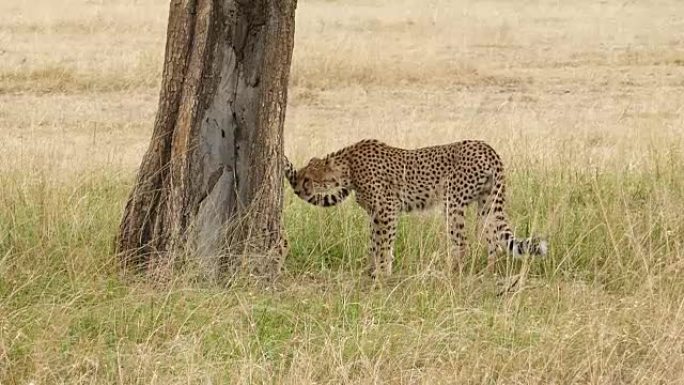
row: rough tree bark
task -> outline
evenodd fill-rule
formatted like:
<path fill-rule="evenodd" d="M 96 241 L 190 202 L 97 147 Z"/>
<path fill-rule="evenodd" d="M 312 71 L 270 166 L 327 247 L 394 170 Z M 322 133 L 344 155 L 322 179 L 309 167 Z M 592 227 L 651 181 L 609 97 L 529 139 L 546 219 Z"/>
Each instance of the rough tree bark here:
<path fill-rule="evenodd" d="M 278 270 L 283 241 L 281 227 L 282 199 L 282 130 L 286 111 L 287 89 L 293 44 L 296 0 L 171 0 L 164 67 L 158 108 L 152 138 L 139 170 L 136 183 L 126 205 L 117 240 L 117 247 L 126 268 L 160 270 L 171 266 L 178 255 L 193 257 L 208 275 L 218 277 L 222 266 L 248 266 L 251 272 L 272 273 Z"/>

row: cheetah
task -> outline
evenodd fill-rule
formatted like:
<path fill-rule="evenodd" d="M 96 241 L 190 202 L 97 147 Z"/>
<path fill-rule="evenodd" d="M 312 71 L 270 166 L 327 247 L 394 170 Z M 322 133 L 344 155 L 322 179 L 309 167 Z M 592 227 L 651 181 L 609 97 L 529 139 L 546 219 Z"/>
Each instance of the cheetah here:
<path fill-rule="evenodd" d="M 536 237 L 521 239 L 515 238 L 504 211 L 505 191 L 503 164 L 495 150 L 483 141 L 471 140 L 415 149 L 403 149 L 390 146 L 377 140 L 367 139 L 348 146 L 323 158 L 313 158 L 303 169 L 297 170 L 285 156 L 285 176 L 298 197 L 314 205 L 328 207 L 344 201 L 353 191 L 359 204 L 370 216 L 371 238 L 370 250 L 371 264 L 370 270 L 373 277 L 391 274 L 397 225 L 400 213 L 427 209 L 439 203 L 443 204 L 446 212 L 448 231 L 455 251 L 456 265 L 460 266 L 466 250 L 464 209 L 473 202 L 477 202 L 480 225 L 487 243 L 487 263 L 489 272 L 493 270 L 497 251 L 501 248 L 514 257 L 526 254 L 543 256 L 547 254 L 548 242 Z"/>

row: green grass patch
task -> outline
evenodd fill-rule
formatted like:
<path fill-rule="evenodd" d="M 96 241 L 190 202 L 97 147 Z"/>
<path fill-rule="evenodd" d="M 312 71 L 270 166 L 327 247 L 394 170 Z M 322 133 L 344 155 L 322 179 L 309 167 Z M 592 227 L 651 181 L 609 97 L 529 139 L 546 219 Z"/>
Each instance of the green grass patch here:
<path fill-rule="evenodd" d="M 0 189 L 0 383 L 229 383 L 236 379 L 253 383 L 401 383 L 413 380 L 444 384 L 456 378 L 460 383 L 571 382 L 664 382 L 681 378 L 684 369 L 681 307 L 682 245 L 684 238 L 682 170 L 655 161 L 653 170 L 596 173 L 560 171 L 510 173 L 509 214 L 517 232 L 548 235 L 552 247 L 548 259 L 517 262 L 502 259 L 497 268 L 501 276 L 515 275 L 529 267 L 523 287 L 518 292 L 498 297 L 495 278 L 480 275 L 485 265 L 484 249 L 476 246 L 474 227 L 469 223 L 471 242 L 470 269 L 459 275 L 445 271 L 449 245 L 440 212 L 402 217 L 397 245 L 396 275 L 375 287 L 364 274 L 367 265 L 368 225 L 365 213 L 351 200 L 334 209 L 309 207 L 287 192 L 285 221 L 291 248 L 284 276 L 273 288 L 241 281 L 230 287 L 197 287 L 181 275 L 166 285 L 121 280 L 111 245 L 131 180 L 104 174 L 88 174 L 66 182 L 39 173 L 26 177 L 5 174 Z"/>

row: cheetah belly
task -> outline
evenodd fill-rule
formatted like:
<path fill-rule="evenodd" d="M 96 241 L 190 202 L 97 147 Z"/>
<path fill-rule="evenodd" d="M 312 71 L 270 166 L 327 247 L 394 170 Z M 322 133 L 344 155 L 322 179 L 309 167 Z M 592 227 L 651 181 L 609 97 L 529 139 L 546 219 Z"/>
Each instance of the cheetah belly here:
<path fill-rule="evenodd" d="M 430 209 L 442 201 L 443 194 L 442 193 L 442 189 L 437 186 L 426 186 L 422 187 L 416 186 L 408 186 L 400 192 L 399 196 L 402 206 L 402 211 L 406 212 L 426 210 Z"/>

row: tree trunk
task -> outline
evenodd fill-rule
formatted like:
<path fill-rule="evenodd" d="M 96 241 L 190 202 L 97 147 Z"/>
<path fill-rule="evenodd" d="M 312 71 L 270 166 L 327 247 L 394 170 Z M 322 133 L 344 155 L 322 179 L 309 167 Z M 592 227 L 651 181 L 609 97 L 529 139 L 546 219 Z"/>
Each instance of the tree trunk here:
<path fill-rule="evenodd" d="M 117 245 L 125 268 L 146 269 L 156 273 L 168 271 L 178 256 L 184 256 L 197 263 L 208 276 L 218 279 L 223 267 L 248 267 L 252 273 L 274 273 L 280 269 L 283 240 L 281 228 L 282 200 L 282 130 L 285 117 L 289 71 L 293 46 L 295 0 L 171 0 L 164 68 L 158 109 L 151 141 L 138 172 L 136 184 L 129 197 L 120 227 Z"/>

